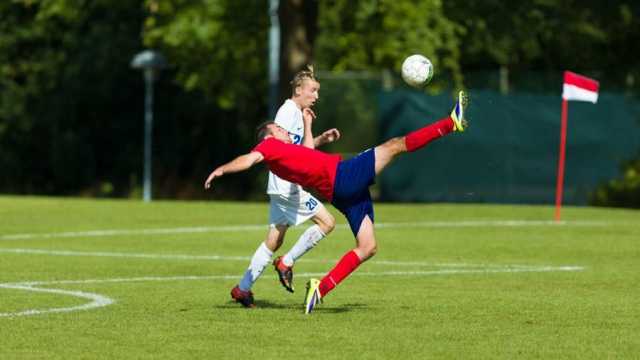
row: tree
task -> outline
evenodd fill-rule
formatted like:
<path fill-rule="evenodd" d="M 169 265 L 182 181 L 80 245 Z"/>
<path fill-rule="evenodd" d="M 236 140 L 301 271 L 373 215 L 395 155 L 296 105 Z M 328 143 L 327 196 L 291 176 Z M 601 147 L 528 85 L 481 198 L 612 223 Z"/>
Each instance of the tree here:
<path fill-rule="evenodd" d="M 597 188 L 592 194 L 590 200 L 590 204 L 598 206 L 619 207 L 640 208 L 640 155 L 636 155 L 635 159 L 629 161 L 622 166 L 622 176 L 618 179 L 613 179 Z"/>
<path fill-rule="evenodd" d="M 161 49 L 175 65 L 175 79 L 185 91 L 193 94 L 202 93 L 206 99 L 215 100 L 210 109 L 216 120 L 197 126 L 198 132 L 192 132 L 190 137 L 198 143 L 206 144 L 206 129 L 215 129 L 213 136 L 208 137 L 211 150 L 197 157 L 209 159 L 209 164 L 220 162 L 240 149 L 246 150 L 252 143 L 252 130 L 256 124 L 264 119 L 267 99 L 267 52 L 268 8 L 265 2 L 240 2 L 229 0 L 199 0 L 195 1 L 173 0 L 149 0 L 145 2 L 149 15 L 145 22 L 144 42 L 147 46 Z M 281 0 L 279 11 L 281 29 L 280 100 L 290 96 L 289 82 L 294 74 L 308 64 L 314 64 L 317 70 L 335 72 L 367 70 L 378 71 L 385 68 L 398 69 L 404 57 L 414 51 L 430 55 L 437 66 L 455 77 L 459 86 L 461 78 L 458 62 L 457 38 L 462 29 L 443 16 L 440 2 L 435 0 L 411 1 L 323 1 Z M 232 179 L 241 186 L 228 183 L 221 184 L 222 189 L 233 188 L 257 188 L 262 179 L 251 176 Z M 362 90 L 356 87 L 346 95 L 350 99 L 349 110 L 370 109 L 366 104 L 358 104 L 366 95 L 356 93 Z M 195 169 L 206 165 L 194 164 Z"/>
<path fill-rule="evenodd" d="M 640 4 L 634 1 L 624 0 L 601 1 L 597 0 L 578 1 L 542 0 L 526 0 L 514 2 L 495 0 L 472 0 L 468 1 L 450 1 L 443 3 L 448 17 L 466 29 L 461 46 L 463 66 L 467 69 L 484 69 L 496 66 L 503 66 L 513 70 L 534 70 L 557 71 L 568 69 L 585 72 L 601 71 L 607 68 L 607 76 L 618 82 L 629 74 L 637 74 L 639 68 L 628 44 L 638 42 L 640 34 L 640 22 L 637 16 L 640 11 Z"/>
<path fill-rule="evenodd" d="M 116 178 L 128 178 L 129 157 L 125 152 L 131 145 L 128 139 L 119 137 L 119 132 L 130 133 L 127 110 L 136 98 L 129 90 L 136 87 L 127 85 L 129 77 L 128 58 L 120 56 L 138 47 L 138 40 L 130 35 L 140 29 L 141 10 L 126 4 L 103 0 L 88 1 L 77 0 L 25 1 L 1 2 L 0 7 L 3 19 L 0 23 L 0 68 L 3 75 L 0 80 L 0 159 L 3 169 L 0 187 L 3 191 L 58 194 L 73 193 L 95 185 L 96 180 L 112 181 Z M 112 171 L 120 166 L 124 174 Z"/>
<path fill-rule="evenodd" d="M 462 78 L 459 64 L 460 50 L 460 39 L 465 29 L 449 19 L 445 14 L 440 0 L 405 1 L 389 0 L 361 0 L 357 1 L 341 0 L 320 2 L 319 30 L 316 46 L 317 61 L 320 67 L 336 72 L 343 72 L 349 70 L 363 70 L 398 69 L 406 56 L 415 53 L 420 53 L 430 58 L 441 75 L 447 74 L 453 79 L 456 86 L 461 86 Z"/>
<path fill-rule="evenodd" d="M 176 179 L 173 186 L 190 187 L 190 191 L 182 191 L 184 195 L 201 193 L 201 174 L 208 172 L 213 164 L 222 162 L 238 152 L 247 150 L 253 143 L 255 126 L 266 119 L 267 87 L 267 6 L 262 2 L 248 2 L 229 0 L 199 0 L 195 1 L 175 0 L 148 0 L 144 2 L 148 13 L 145 23 L 143 37 L 145 46 L 159 49 L 165 54 L 172 65 L 172 73 L 175 83 L 183 90 L 182 101 L 199 103 L 197 117 L 191 117 L 189 109 L 181 109 L 178 102 L 172 107 L 173 121 L 180 123 L 169 125 L 179 133 L 167 133 L 164 141 L 177 142 L 174 148 L 188 155 L 180 157 L 172 156 L 173 162 L 162 164 L 161 174 Z M 245 176 L 237 177 L 220 184 L 219 191 L 249 198 L 263 181 L 252 173 Z M 175 173 L 176 169 L 182 169 L 179 173 Z"/>
<path fill-rule="evenodd" d="M 306 65 L 315 63 L 315 45 L 317 33 L 318 11 L 318 0 L 281 0 L 279 3 L 279 9 L 278 14 L 280 25 L 280 51 L 279 98 L 281 101 L 291 96 L 290 82 L 296 72 L 305 69 Z"/>
<path fill-rule="evenodd" d="M 154 181 L 161 196 L 203 196 L 199 184 L 211 166 L 253 146 L 253 127 L 267 116 L 267 69 L 269 16 L 267 2 L 227 0 L 139 0 L 132 3 L 113 0 L 16 0 L 0 2 L 0 166 L 0 191 L 21 193 L 126 195 L 134 192 L 141 169 L 143 93 L 141 76 L 129 67 L 130 58 L 145 46 L 164 52 L 171 65 L 157 82 Z M 308 62 L 324 75 L 348 74 L 360 70 L 374 75 L 386 70 L 397 73 L 403 58 L 412 53 L 423 53 L 435 63 L 436 77 L 429 89 L 436 91 L 463 85 L 463 70 L 492 69 L 503 66 L 511 70 L 539 69 L 558 72 L 566 67 L 588 73 L 601 71 L 603 89 L 619 83 L 633 97 L 640 71 L 632 45 L 640 41 L 640 4 L 629 0 L 595 1 L 524 0 L 519 2 L 489 1 L 391 0 L 280 0 L 280 20 L 282 28 L 281 99 L 289 96 L 289 79 Z M 367 117 L 369 122 L 349 121 L 346 132 L 360 134 L 376 128 L 372 102 L 379 88 L 369 79 L 339 84 L 326 75 L 322 91 L 335 99 L 331 108 L 347 118 Z M 222 187 L 232 197 L 247 197 L 262 192 L 264 179 L 254 173 L 232 179 Z"/>

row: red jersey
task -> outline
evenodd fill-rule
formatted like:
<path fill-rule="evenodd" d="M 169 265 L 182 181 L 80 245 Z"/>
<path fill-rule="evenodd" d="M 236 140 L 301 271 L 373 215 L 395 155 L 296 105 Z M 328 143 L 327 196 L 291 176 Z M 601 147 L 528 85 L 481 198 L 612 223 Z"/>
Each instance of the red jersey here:
<path fill-rule="evenodd" d="M 337 168 L 337 166 L 341 159 L 340 155 L 326 153 L 313 149 L 298 145 L 288 144 L 272 137 L 264 140 L 260 143 L 252 150 L 262 154 L 267 165 L 272 172 L 278 176 L 288 181 L 299 184 L 304 187 L 315 189 L 324 197 L 331 202 L 333 195 L 333 191 Z"/>

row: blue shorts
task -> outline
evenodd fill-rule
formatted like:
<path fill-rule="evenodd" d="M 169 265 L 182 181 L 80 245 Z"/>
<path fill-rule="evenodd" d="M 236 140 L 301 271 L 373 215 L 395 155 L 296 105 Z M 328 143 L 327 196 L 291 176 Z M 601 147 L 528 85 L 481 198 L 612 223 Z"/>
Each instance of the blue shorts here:
<path fill-rule="evenodd" d="M 362 222 L 367 214 L 373 223 L 374 219 L 374 214 L 372 202 L 369 190 L 369 186 L 375 183 L 375 153 L 374 149 L 369 149 L 350 159 L 339 162 L 337 169 L 334 187 L 332 204 L 346 216 L 354 236 L 356 237 Z"/>

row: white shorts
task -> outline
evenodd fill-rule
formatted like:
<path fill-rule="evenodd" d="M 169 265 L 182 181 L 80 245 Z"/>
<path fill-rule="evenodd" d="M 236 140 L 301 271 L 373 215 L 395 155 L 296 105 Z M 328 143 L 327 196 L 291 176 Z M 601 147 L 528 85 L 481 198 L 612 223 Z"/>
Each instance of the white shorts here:
<path fill-rule="evenodd" d="M 286 196 L 279 194 L 269 194 L 270 200 L 270 206 L 269 223 L 271 227 L 278 225 L 299 225 L 312 217 L 320 211 L 324 206 L 320 201 L 306 191 L 302 191 L 292 196 Z"/>

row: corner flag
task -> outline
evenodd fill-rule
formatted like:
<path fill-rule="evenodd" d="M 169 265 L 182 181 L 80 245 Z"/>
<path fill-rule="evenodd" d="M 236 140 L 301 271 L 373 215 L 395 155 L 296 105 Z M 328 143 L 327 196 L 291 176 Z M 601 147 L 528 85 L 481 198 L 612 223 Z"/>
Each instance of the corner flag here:
<path fill-rule="evenodd" d="M 563 183 L 565 163 L 566 136 L 567 128 L 567 101 L 583 101 L 596 103 L 598 98 L 599 82 L 595 80 L 569 71 L 565 71 L 564 76 L 562 98 L 562 113 L 561 122 L 560 145 L 556 194 L 556 203 L 555 220 L 560 222 L 560 213 L 562 201 Z"/>
<path fill-rule="evenodd" d="M 569 71 L 565 71 L 564 78 L 562 98 L 565 100 L 586 101 L 596 104 L 598 97 L 599 84 L 598 81 L 585 77 Z"/>

